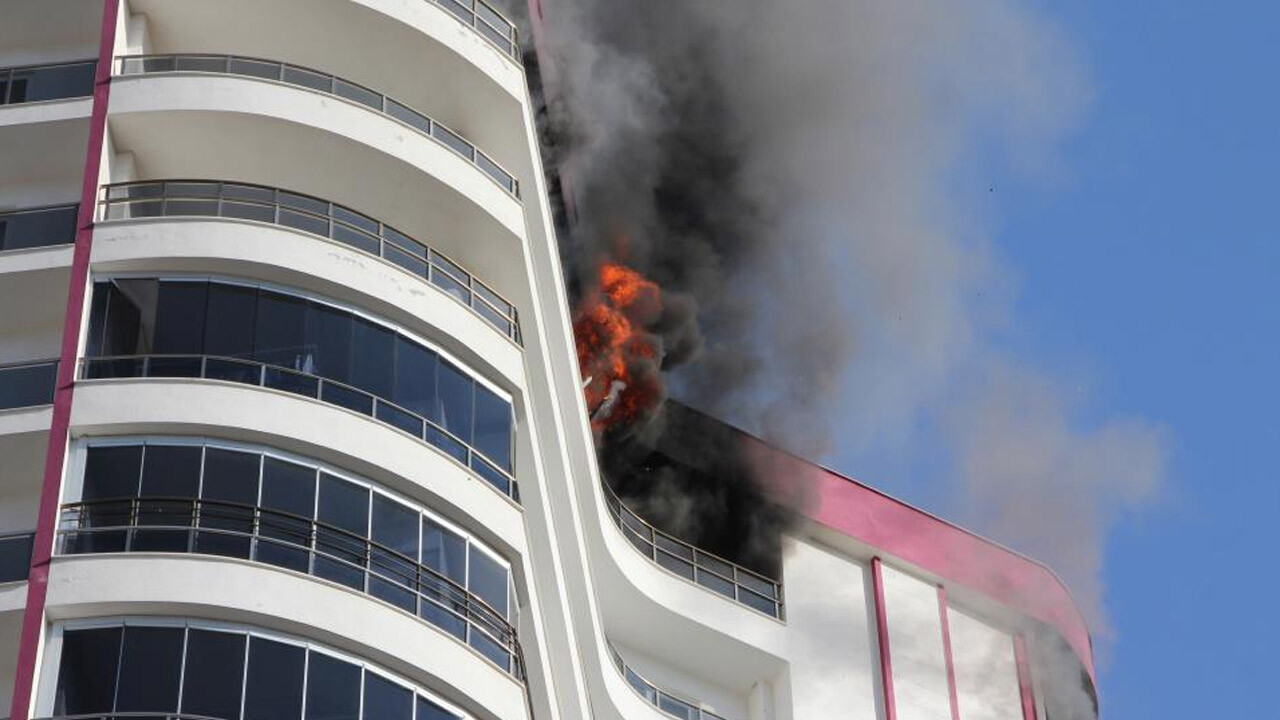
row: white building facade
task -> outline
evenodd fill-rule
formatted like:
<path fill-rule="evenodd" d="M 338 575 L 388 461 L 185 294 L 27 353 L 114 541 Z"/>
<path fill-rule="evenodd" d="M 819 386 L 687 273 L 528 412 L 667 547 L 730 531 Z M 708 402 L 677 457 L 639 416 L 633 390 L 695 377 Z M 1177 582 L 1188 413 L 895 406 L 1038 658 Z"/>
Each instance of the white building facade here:
<path fill-rule="evenodd" d="M 762 577 L 660 533 L 616 501 L 599 480 L 521 49 L 516 26 L 480 0 L 9 0 L 0 7 L 0 628 L 0 714 L 28 718 L 407 719 L 698 719 L 1063 720 L 1070 697 L 1093 686 L 1088 631 L 1062 585 L 1046 568 L 856 483 L 760 447 L 787 474 L 807 475 L 821 496 L 807 521 L 784 540 L 781 578 Z"/>

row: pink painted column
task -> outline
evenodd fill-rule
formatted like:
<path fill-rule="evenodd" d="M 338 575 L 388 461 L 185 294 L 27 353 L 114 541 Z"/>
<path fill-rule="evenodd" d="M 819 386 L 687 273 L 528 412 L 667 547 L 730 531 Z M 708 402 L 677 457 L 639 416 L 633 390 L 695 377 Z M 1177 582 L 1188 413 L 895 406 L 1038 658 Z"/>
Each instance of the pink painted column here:
<path fill-rule="evenodd" d="M 104 142 L 119 0 L 104 0 L 99 50 L 94 86 L 87 152 L 84 167 L 60 357 L 45 464 L 19 648 L 10 715 L 10 720 L 28 720 L 35 681 L 37 657 L 43 632 L 49 568 L 52 554 L 68 437 L 81 324 L 83 317 L 102 151 Z"/>
<path fill-rule="evenodd" d="M 952 720 L 960 720 L 960 715 L 949 623 L 949 617 L 946 590 L 940 583 L 937 587 L 937 594 L 947 680 L 948 684 L 951 715 Z"/>
<path fill-rule="evenodd" d="M 1031 670 L 1026 647 L 1025 637 L 1020 634 L 1014 637 L 1014 648 L 1019 686 L 1024 720 L 1038 720 L 1033 688 Z"/>
<path fill-rule="evenodd" d="M 894 691 L 892 666 L 889 642 L 888 623 L 881 562 L 879 558 L 872 558 L 872 572 L 877 631 L 883 688 L 886 720 L 896 720 L 896 701 Z"/>

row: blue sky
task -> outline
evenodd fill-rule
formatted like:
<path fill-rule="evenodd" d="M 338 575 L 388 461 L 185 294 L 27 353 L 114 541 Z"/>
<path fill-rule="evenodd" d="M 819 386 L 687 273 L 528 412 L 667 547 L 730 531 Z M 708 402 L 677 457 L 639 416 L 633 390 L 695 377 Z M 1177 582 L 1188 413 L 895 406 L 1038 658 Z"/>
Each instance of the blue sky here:
<path fill-rule="evenodd" d="M 1276 176 L 1280 168 L 1280 4 L 1259 2 L 1129 2 L 1078 0 L 1070 3 L 1034 3 L 1066 33 L 1086 63 L 1095 98 L 1079 127 L 1068 138 L 1052 178 L 1032 179 L 1009 172 L 993 151 L 988 167 L 964 177 L 991 186 L 980 212 L 993 219 L 993 245 L 1018 280 L 1014 323 L 998 335 L 1000 349 L 1058 378 L 1078 378 L 1087 396 L 1086 417 L 1135 416 L 1163 427 L 1168 445 L 1163 489 L 1154 501 L 1117 519 L 1108 537 L 1105 555 L 1106 602 L 1116 636 L 1100 668 L 1104 718 L 1280 717 L 1272 697 L 1280 633 L 1275 605 L 1280 489 L 1273 453 L 1280 449 L 1280 201 Z M 876 483 L 926 507 L 948 511 L 936 485 L 900 477 L 893 483 Z M 871 459 L 845 458 L 836 465 L 862 476 L 895 472 Z"/>

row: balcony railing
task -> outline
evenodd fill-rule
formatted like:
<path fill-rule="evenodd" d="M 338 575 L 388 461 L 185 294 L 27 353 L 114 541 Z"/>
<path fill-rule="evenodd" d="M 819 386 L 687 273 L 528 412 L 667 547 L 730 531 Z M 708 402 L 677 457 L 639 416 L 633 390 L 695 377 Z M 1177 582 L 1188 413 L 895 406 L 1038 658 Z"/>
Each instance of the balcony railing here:
<path fill-rule="evenodd" d="M 128 56 L 120 58 L 119 75 L 133 75 L 167 73 L 202 73 L 250 77 L 274 81 L 349 100 L 402 123 L 437 142 L 467 160 L 515 198 L 520 198 L 519 183 L 511 173 L 454 131 L 413 109 L 367 87 L 309 68 L 276 61 L 239 56 L 192 54 Z"/>
<path fill-rule="evenodd" d="M 516 307 L 442 254 L 388 225 L 338 204 L 310 196 L 270 187 L 244 183 L 201 180 L 158 180 L 110 185 L 105 188 L 101 215 L 106 221 L 156 217 L 219 217 L 270 223 L 328 238 L 384 259 L 440 288 L 518 344 L 521 340 Z"/>
<path fill-rule="evenodd" d="M 76 204 L 27 209 L 8 212 L 0 212 L 0 252 L 10 250 L 44 247 L 72 243 L 75 237 L 78 208 Z"/>
<path fill-rule="evenodd" d="M 139 355 L 128 356 L 89 357 L 82 360 L 81 377 L 86 380 L 130 378 L 197 378 L 247 384 L 297 394 L 348 409 L 378 420 L 431 445 L 468 468 L 502 494 L 519 503 L 518 482 L 508 473 L 490 462 L 479 452 L 444 428 L 420 415 L 353 386 L 286 368 L 241 358 L 194 355 Z"/>
<path fill-rule="evenodd" d="M 451 12 L 466 24 L 474 28 L 479 34 L 518 62 L 520 58 L 517 27 L 504 16 L 483 0 L 429 0 Z"/>
<path fill-rule="evenodd" d="M 297 570 L 324 577 L 341 576 L 343 585 L 385 599 L 451 634 L 520 680 L 524 675 L 516 629 L 499 611 L 440 571 L 366 537 L 305 516 L 240 503 L 176 497 L 137 497 L 99 500 L 63 505 L 59 534 L 62 555 L 120 552 L 168 552 L 227 555 L 294 568 L 272 554 L 272 548 L 297 553 Z"/>
<path fill-rule="evenodd" d="M 93 95 L 96 66 L 95 60 L 66 63 L 0 69 L 0 105 L 5 105 L 83 97 Z"/>
<path fill-rule="evenodd" d="M 58 364 L 58 360 L 43 360 L 16 364 L 0 365 L 0 410 L 4 410 L 39 406 L 52 404 L 55 390 Z"/>
<path fill-rule="evenodd" d="M 680 699 L 658 688 L 628 666 L 614 647 L 610 644 L 609 649 L 616 667 L 631 687 L 650 704 L 664 713 L 682 720 L 725 720 L 724 717 L 706 710 L 697 705 Z"/>
<path fill-rule="evenodd" d="M 654 527 L 622 503 L 609 487 L 604 486 L 606 501 L 612 518 L 628 541 L 651 561 L 666 570 L 753 609 L 780 620 L 785 619 L 783 596 L 781 583 L 697 548 Z"/>
<path fill-rule="evenodd" d="M 0 583 L 16 582 L 26 580 L 29 576 L 34 536 L 34 532 L 0 534 Z"/>

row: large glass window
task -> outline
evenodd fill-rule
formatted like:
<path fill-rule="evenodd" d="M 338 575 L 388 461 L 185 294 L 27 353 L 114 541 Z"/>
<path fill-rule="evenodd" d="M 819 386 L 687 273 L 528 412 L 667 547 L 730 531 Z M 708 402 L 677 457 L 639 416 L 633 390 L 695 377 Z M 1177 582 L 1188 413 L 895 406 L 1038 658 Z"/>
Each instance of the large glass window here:
<path fill-rule="evenodd" d="M 122 628 L 114 627 L 66 632 L 63 639 L 54 713 L 58 715 L 77 715 L 113 710 L 120 654 Z"/>
<path fill-rule="evenodd" d="M 316 529 L 315 574 L 338 582 L 358 590 L 364 590 L 366 542 L 368 537 L 369 489 L 321 471 L 316 519 L 325 525 Z"/>
<path fill-rule="evenodd" d="M 184 629 L 179 627 L 126 627 L 124 631 L 116 693 L 116 710 L 130 712 L 162 712 L 176 708 L 178 704 L 184 637 Z"/>
<path fill-rule="evenodd" d="M 469 447 L 501 470 L 511 472 L 514 425 L 511 404 L 432 349 L 383 325 L 328 304 L 280 292 L 218 281 L 118 279 L 95 282 L 87 352 L 91 359 L 126 355 L 130 358 L 87 363 L 86 377 L 191 376 L 256 383 L 305 394 L 378 418 L 425 439 L 479 472 L 484 478 L 509 493 L 510 479 L 491 477 L 491 469 L 469 455 Z M 237 362 L 248 358 L 268 366 L 265 375 L 257 364 Z M 145 369 L 138 355 L 151 355 Z M 374 398 L 387 401 L 375 409 Z M 334 381 L 320 386 L 316 378 Z M 423 417 L 436 425 L 423 426 Z M 386 402 L 408 410 L 413 417 Z"/>
<path fill-rule="evenodd" d="M 239 634 L 193 629 L 188 632 L 183 682 L 182 713 L 216 718 L 237 718 L 240 712 L 240 692 L 244 679 L 246 637 Z"/>
<path fill-rule="evenodd" d="M 0 104 L 7 103 L 11 104 L 73 98 L 92 94 L 96 67 L 96 61 L 88 61 L 72 64 L 14 69 L 9 79 L 7 93 L 0 91 Z"/>
<path fill-rule="evenodd" d="M 231 447 L 175 438 L 133 443 L 118 440 L 86 448 L 80 498 L 72 488 L 63 516 L 60 546 L 64 554 L 137 551 L 192 552 L 256 560 L 335 581 L 388 602 L 431 623 L 478 649 L 509 672 L 515 672 L 510 618 L 512 614 L 510 569 L 487 550 L 423 509 L 379 489 L 372 484 L 299 459 L 288 459 L 246 447 Z"/>
<path fill-rule="evenodd" d="M 53 713 L 59 716 L 104 716 L 131 713 L 164 714 L 178 713 L 225 720 L 461 720 L 466 716 L 448 709 L 432 696 L 358 662 L 342 658 L 302 643 L 288 642 L 249 631 L 174 622 L 166 625 L 129 621 L 119 626 L 64 629 Z"/>
<path fill-rule="evenodd" d="M 137 507 L 137 524 L 143 526 L 160 526 L 166 529 L 136 529 L 131 548 L 137 551 L 158 551 L 185 552 L 190 539 L 189 531 L 174 528 L 191 526 L 192 518 L 190 503 L 182 499 L 197 497 L 200 480 L 202 449 L 197 446 L 150 445 L 146 448 L 139 496 L 146 499 Z"/>
<path fill-rule="evenodd" d="M 306 650 L 302 647 L 259 637 L 251 637 L 249 643 L 249 655 L 244 696 L 244 717 L 248 720 L 297 720 L 301 715 L 304 686 L 303 682 Z"/>
<path fill-rule="evenodd" d="M 78 206 L 69 206 L 35 211 L 0 214 L 0 251 L 39 247 L 73 242 L 75 234 Z"/>
<path fill-rule="evenodd" d="M 312 653 L 309 659 L 306 710 L 306 720 L 358 720 L 360 715 L 361 672 L 359 667 L 320 653 Z"/>
<path fill-rule="evenodd" d="M 215 502 L 201 508 L 199 526 L 208 530 L 197 533 L 195 552 L 243 558 L 250 558 L 255 508 L 258 504 L 258 487 L 262 457 L 258 454 L 208 446 L 205 450 L 201 498 Z"/>
<path fill-rule="evenodd" d="M 261 507 L 275 512 L 263 514 L 260 521 L 260 533 L 264 538 L 257 541 L 256 559 L 302 572 L 309 572 L 309 548 L 312 526 L 310 520 L 314 512 L 316 474 L 314 469 L 268 456 L 264 461 L 262 478 Z"/>
<path fill-rule="evenodd" d="M 199 351 L 209 355 L 238 358 L 253 357 L 257 310 L 257 288 L 218 283 L 209 283 L 205 328 L 205 338 L 203 348 Z"/>

